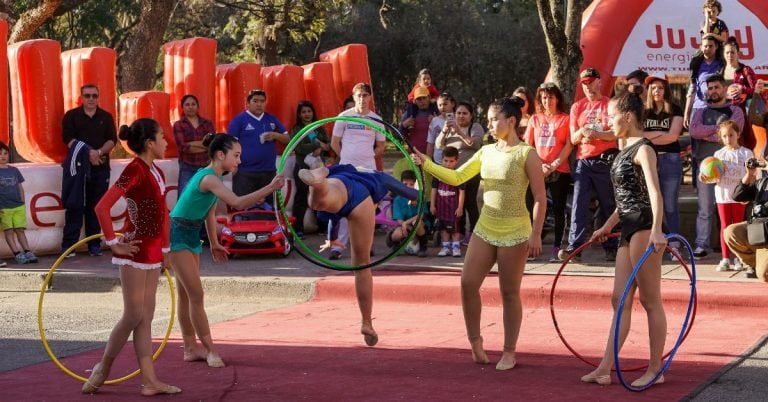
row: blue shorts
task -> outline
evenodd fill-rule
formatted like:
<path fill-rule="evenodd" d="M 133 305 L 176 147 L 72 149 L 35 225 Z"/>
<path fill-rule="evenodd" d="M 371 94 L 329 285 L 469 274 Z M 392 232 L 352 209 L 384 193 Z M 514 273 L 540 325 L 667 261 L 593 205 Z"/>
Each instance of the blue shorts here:
<path fill-rule="evenodd" d="M 347 201 L 343 207 L 335 214 L 341 217 L 347 217 L 354 209 L 358 205 L 363 202 L 366 198 L 370 197 L 373 203 L 377 203 L 387 195 L 388 191 L 381 181 L 380 175 L 384 173 L 374 172 L 359 172 L 353 165 L 338 165 L 330 167 L 328 178 L 334 178 L 340 180 L 345 186 L 347 190 Z"/>
<path fill-rule="evenodd" d="M 170 250 L 175 251 L 188 250 L 197 254 L 202 254 L 202 243 L 200 239 L 200 231 L 204 222 L 203 220 L 194 220 L 176 217 L 171 217 L 170 230 Z"/>

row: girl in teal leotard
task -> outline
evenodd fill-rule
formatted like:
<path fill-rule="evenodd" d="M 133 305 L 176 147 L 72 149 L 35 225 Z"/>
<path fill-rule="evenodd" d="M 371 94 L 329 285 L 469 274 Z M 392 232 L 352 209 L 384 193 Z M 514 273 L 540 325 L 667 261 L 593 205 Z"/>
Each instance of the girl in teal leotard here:
<path fill-rule="evenodd" d="M 178 294 L 178 315 L 183 337 L 185 361 L 206 361 L 210 367 L 224 367 L 224 362 L 214 347 L 203 300 L 203 291 L 199 270 L 200 256 L 202 249 L 199 238 L 199 229 L 205 224 L 210 244 L 212 257 L 215 262 L 223 262 L 228 258 L 226 249 L 219 243 L 216 231 L 215 203 L 219 200 L 236 209 L 243 209 L 262 202 L 268 196 L 283 186 L 283 175 L 275 177 L 268 186 L 242 196 L 237 196 L 223 184 L 222 177 L 228 173 L 234 173 L 240 163 L 241 146 L 236 138 L 225 134 L 208 134 L 203 141 L 203 145 L 207 147 L 211 163 L 207 167 L 200 170 L 192 177 L 181 195 L 171 214 L 170 262 L 176 274 Z M 197 338 L 202 342 L 202 349 L 197 343 Z"/>

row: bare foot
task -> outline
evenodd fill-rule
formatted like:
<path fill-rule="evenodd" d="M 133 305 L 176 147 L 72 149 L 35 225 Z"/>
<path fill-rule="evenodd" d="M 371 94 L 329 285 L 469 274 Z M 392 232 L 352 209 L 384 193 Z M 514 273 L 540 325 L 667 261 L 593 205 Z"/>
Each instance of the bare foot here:
<path fill-rule="evenodd" d="M 87 394 L 92 394 L 96 392 L 106 379 L 106 374 L 102 368 L 102 363 L 97 363 L 93 368 L 91 374 L 88 379 L 83 385 L 81 389 L 82 393 Z"/>
<path fill-rule="evenodd" d="M 507 370 L 514 368 L 516 364 L 515 353 L 513 352 L 503 352 L 502 356 L 496 366 L 496 370 L 502 371 Z"/>
<path fill-rule="evenodd" d="M 206 361 L 207 359 L 207 352 L 202 348 L 198 347 L 192 350 L 184 350 L 183 359 L 185 362 Z"/>
<path fill-rule="evenodd" d="M 611 384 L 611 380 L 610 371 L 608 374 L 604 374 L 597 371 L 599 370 L 595 370 L 590 373 L 581 377 L 581 382 L 591 383 L 595 383 L 599 385 L 603 385 L 603 386 Z"/>
<path fill-rule="evenodd" d="M 206 360 L 209 367 L 216 368 L 221 368 L 225 367 L 225 364 L 222 359 L 217 353 L 213 352 L 209 352 L 206 357 Z"/>
<path fill-rule="evenodd" d="M 483 338 L 479 336 L 476 338 L 470 338 L 470 342 L 472 353 L 472 357 L 474 362 L 478 364 L 489 364 L 490 361 L 486 353 L 483 348 Z"/>
<path fill-rule="evenodd" d="M 306 184 L 310 186 L 318 184 L 325 180 L 329 173 L 327 166 L 315 169 L 310 170 L 308 169 L 301 169 L 298 174 L 299 178 Z"/>
<path fill-rule="evenodd" d="M 646 372 L 644 375 L 630 384 L 634 387 L 645 387 L 656 377 L 657 373 L 650 372 Z M 663 384 L 665 380 L 663 375 L 660 375 L 658 379 L 652 385 Z"/>
<path fill-rule="evenodd" d="M 378 342 L 378 336 L 376 332 L 370 324 L 363 324 L 360 331 L 364 338 L 366 345 L 371 346 L 375 346 Z"/>
<path fill-rule="evenodd" d="M 178 387 L 162 383 L 155 384 L 148 384 L 146 385 L 142 384 L 141 389 L 141 395 L 146 396 L 151 396 L 163 394 L 176 394 L 181 392 L 182 390 Z"/>

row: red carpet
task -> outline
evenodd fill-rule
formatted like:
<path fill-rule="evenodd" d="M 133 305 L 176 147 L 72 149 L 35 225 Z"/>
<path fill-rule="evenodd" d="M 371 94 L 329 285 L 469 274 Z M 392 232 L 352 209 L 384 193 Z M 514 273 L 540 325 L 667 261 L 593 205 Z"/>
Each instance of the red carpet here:
<path fill-rule="evenodd" d="M 365 347 L 359 332 L 359 313 L 353 296 L 351 276 L 329 277 L 317 283 L 317 295 L 311 302 L 266 312 L 214 326 L 213 332 L 228 368 L 213 370 L 201 363 L 182 363 L 178 340 L 167 348 L 155 366 L 162 379 L 185 390 L 175 400 L 505 400 L 677 400 L 686 395 L 756 342 L 768 329 L 760 309 L 753 307 L 766 305 L 764 284 L 726 283 L 703 283 L 699 285 L 700 304 L 694 327 L 675 359 L 664 383 L 638 395 L 622 388 L 614 375 L 614 385 L 603 387 L 580 383 L 579 378 L 591 368 L 571 355 L 556 336 L 548 306 L 552 276 L 525 276 L 524 281 L 524 319 L 518 347 L 518 367 L 508 372 L 496 372 L 493 365 L 475 365 L 470 359 L 459 301 L 458 273 L 376 273 L 374 317 L 380 341 L 376 348 Z M 605 344 L 610 317 L 608 293 L 612 278 L 564 277 L 558 285 L 556 308 L 559 325 L 571 344 L 583 354 L 596 360 Z M 4 400 L 94 400 L 94 396 L 79 395 L 80 384 L 61 373 L 52 363 L 44 363 L 0 375 Z M 491 360 L 498 360 L 502 344 L 501 310 L 498 306 L 498 277 L 492 276 L 486 280 L 484 295 L 483 334 Z M 679 331 L 687 299 L 687 282 L 665 282 L 663 287 L 669 324 L 668 349 Z M 646 329 L 642 310 L 635 309 L 634 329 L 622 354 L 626 365 L 635 364 L 646 356 Z M 105 400 L 135 400 L 138 396 L 138 378 L 101 389 L 98 397 Z M 83 374 L 101 354 L 101 350 L 65 359 L 65 364 Z M 132 349 L 126 349 L 114 373 L 135 367 Z M 630 382 L 641 373 L 627 373 Z"/>

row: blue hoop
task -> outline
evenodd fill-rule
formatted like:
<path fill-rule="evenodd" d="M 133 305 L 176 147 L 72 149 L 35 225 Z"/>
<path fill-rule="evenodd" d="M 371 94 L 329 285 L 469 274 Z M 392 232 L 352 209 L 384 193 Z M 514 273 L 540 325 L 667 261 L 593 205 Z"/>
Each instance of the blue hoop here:
<path fill-rule="evenodd" d="M 653 245 L 649 246 L 634 268 L 624 288 L 617 311 L 614 326 L 614 363 L 617 376 L 622 386 L 631 391 L 637 392 L 641 392 L 653 385 L 668 369 L 674 357 L 684 338 L 693 311 L 695 307 L 696 279 L 696 267 L 692 248 L 685 238 L 677 234 L 669 234 L 665 238 L 679 240 L 685 247 L 688 251 L 690 257 L 691 267 L 691 293 L 687 312 L 680 333 L 674 346 L 671 350 L 667 359 L 664 363 L 661 369 L 651 381 L 642 387 L 635 387 L 627 383 L 623 377 L 620 367 L 619 354 L 619 337 L 621 317 L 626 298 L 640 268 L 653 250 Z"/>

